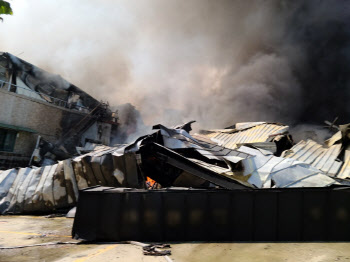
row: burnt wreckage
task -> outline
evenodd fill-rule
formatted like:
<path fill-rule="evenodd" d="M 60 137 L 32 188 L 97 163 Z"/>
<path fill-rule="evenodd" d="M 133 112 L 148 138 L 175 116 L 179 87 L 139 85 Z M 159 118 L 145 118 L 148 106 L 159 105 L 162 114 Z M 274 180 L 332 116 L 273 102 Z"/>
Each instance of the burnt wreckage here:
<path fill-rule="evenodd" d="M 110 146 L 110 139 L 118 130 L 118 120 L 116 112 L 112 112 L 107 103 L 102 103 L 58 75 L 51 74 L 23 60 L 8 53 L 0 53 L 0 170 L 13 167 L 34 165 L 47 165 L 77 155 L 76 147 L 84 147 L 86 143 L 99 143 Z"/>
<path fill-rule="evenodd" d="M 311 139 L 294 144 L 288 126 L 279 123 L 259 122 L 238 123 L 225 129 L 203 130 L 196 134 L 190 134 L 192 122 L 170 128 L 160 125 L 153 126 L 153 133 L 137 138 L 134 143 L 111 146 L 111 138 L 117 134 L 119 126 L 116 112 L 112 112 L 108 105 L 100 102 L 60 77 L 46 72 L 8 53 L 0 53 L 0 169 L 0 214 L 35 214 L 67 211 L 77 205 L 72 237 L 88 240 L 136 240 L 159 241 L 184 240 L 294 240 L 350 240 L 350 144 L 350 125 L 332 126 L 335 134 L 322 145 Z"/>
<path fill-rule="evenodd" d="M 347 125 L 341 126 L 339 131 L 322 146 L 311 140 L 298 142 L 294 147 L 286 125 L 275 123 L 257 122 L 253 123 L 240 123 L 227 129 L 202 131 L 198 134 L 190 135 L 191 127 L 190 123 L 173 128 L 157 125 L 153 133 L 139 138 L 133 143 L 115 147 L 97 146 L 89 153 L 61 161 L 54 165 L 37 168 L 10 169 L 0 173 L 0 213 L 8 214 L 51 212 L 78 205 L 73 230 L 73 237 L 89 240 L 125 240 L 129 239 L 155 241 L 182 240 L 348 240 L 350 235 L 350 208 L 348 199 L 350 192 L 348 177 L 349 150 L 347 139 L 349 135 Z"/>
<path fill-rule="evenodd" d="M 112 153 L 116 155 L 135 153 L 141 177 L 148 176 L 163 185 L 178 186 L 153 190 L 107 187 L 94 187 L 81 190 L 72 232 L 73 237 L 87 240 L 118 241 L 133 239 L 144 241 L 317 241 L 346 241 L 350 240 L 350 191 L 349 182 L 343 179 L 348 177 L 348 125 L 340 127 L 341 132 L 334 135 L 323 147 L 312 141 L 302 142 L 283 152 L 295 158 L 277 157 L 277 150 L 269 143 L 274 142 L 277 148 L 283 144 L 288 148 L 291 144 L 291 137 L 287 134 L 288 127 L 273 123 L 245 123 L 230 130 L 214 130 L 191 136 L 188 124 L 173 130 L 160 125 L 155 127 L 158 131 Z M 117 175 L 122 181 L 132 173 L 124 169 L 126 173 L 117 171 Z M 276 153 L 256 147 L 256 143 L 271 149 Z M 298 161 L 299 156 L 307 162 Z M 334 150 L 335 145 L 340 151 Z"/>

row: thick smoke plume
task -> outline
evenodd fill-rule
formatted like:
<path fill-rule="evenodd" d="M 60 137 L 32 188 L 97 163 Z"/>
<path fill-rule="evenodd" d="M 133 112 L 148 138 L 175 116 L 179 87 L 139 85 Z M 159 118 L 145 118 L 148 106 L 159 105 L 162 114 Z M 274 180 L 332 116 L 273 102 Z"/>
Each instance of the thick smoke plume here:
<path fill-rule="evenodd" d="M 319 123 L 326 119 L 331 120 L 338 116 L 341 122 L 350 122 L 350 108 L 347 104 L 350 98 L 349 78 L 350 59 L 350 9 L 349 1 L 333 1 L 309 0 L 305 1 L 259 0 L 218 0 L 214 1 L 196 0 L 167 1 L 161 0 L 100 1 L 95 0 L 57 1 L 34 0 L 30 1 L 17 0 L 12 3 L 15 15 L 7 18 L 0 26 L 2 35 L 0 49 L 9 52 L 51 72 L 58 74 L 97 98 L 107 100 L 112 104 L 132 103 L 141 113 L 147 125 L 160 122 L 171 126 L 187 120 L 196 119 L 202 128 L 224 127 L 240 121 L 277 121 L 292 125 L 300 123 Z"/>

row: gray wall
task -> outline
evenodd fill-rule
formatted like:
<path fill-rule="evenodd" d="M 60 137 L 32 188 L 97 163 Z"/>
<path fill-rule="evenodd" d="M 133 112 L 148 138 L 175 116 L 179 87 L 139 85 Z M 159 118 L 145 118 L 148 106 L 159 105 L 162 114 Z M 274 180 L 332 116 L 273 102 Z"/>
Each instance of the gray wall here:
<path fill-rule="evenodd" d="M 50 142 L 54 142 L 62 135 L 62 123 L 69 119 L 74 119 L 75 124 L 77 119 L 83 118 L 86 114 L 70 110 L 53 105 L 46 102 L 39 101 L 35 99 L 4 90 L 0 88 L 0 123 L 29 128 L 38 132 L 37 134 L 33 134 L 25 132 L 19 132 L 16 140 L 15 153 L 20 153 L 26 155 L 31 155 L 36 143 L 37 135 L 41 135 L 46 140 Z M 65 129 L 69 129 L 69 127 L 65 127 Z"/>

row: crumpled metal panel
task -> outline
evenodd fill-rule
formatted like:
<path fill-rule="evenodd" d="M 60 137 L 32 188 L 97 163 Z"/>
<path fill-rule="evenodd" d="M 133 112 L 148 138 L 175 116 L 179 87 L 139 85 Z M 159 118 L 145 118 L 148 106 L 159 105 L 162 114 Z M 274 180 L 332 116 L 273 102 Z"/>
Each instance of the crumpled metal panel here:
<path fill-rule="evenodd" d="M 203 167 L 212 171 L 225 177 L 236 181 L 240 181 L 240 183 L 244 185 L 248 188 L 253 188 L 253 186 L 249 183 L 248 182 L 249 177 L 250 179 L 250 174 L 246 175 L 242 172 L 233 172 L 230 168 L 226 168 L 215 165 L 196 159 L 189 159 L 193 162 Z M 240 158 L 236 159 L 239 161 L 243 161 L 245 159 Z"/>
<path fill-rule="evenodd" d="M 247 125 L 250 123 L 244 123 L 240 129 L 236 129 L 214 130 L 204 131 L 204 134 L 200 134 L 207 137 L 219 145 L 232 149 L 237 148 L 237 144 L 251 143 L 262 142 L 268 142 L 273 141 L 275 135 L 281 134 L 287 132 L 289 129 L 289 127 L 284 125 L 268 123 L 263 123 L 259 122 L 257 123 L 251 123 L 251 125 Z"/>
<path fill-rule="evenodd" d="M 284 152 L 281 156 L 290 158 L 307 163 L 316 168 L 331 176 L 337 176 L 338 171 L 342 168 L 343 162 L 337 158 L 341 151 L 341 144 L 335 144 L 327 148 L 326 148 L 314 141 L 310 139 L 306 141 L 303 140 L 301 141 L 290 149 Z"/>
<path fill-rule="evenodd" d="M 39 168 L 28 168 L 12 169 L 1 173 L 1 188 L 0 213 L 9 213 L 16 214 L 21 213 L 44 212 L 53 211 L 62 208 L 66 208 L 75 204 L 77 200 L 78 190 L 70 160 L 65 160 L 51 166 L 47 166 Z"/>
<path fill-rule="evenodd" d="M 266 188 L 275 187 L 279 188 L 298 187 L 326 187 L 334 184 L 338 184 L 335 180 L 326 175 L 320 170 L 305 163 L 288 158 L 277 157 L 267 151 L 263 151 L 243 146 L 237 150 L 251 155 L 255 157 L 249 158 L 250 162 L 243 163 L 244 167 L 251 175 L 248 181 L 250 184 L 254 185 L 258 188 Z"/>
<path fill-rule="evenodd" d="M 189 159 L 193 162 L 216 173 L 249 186 L 253 185 L 258 188 L 266 188 L 277 187 L 281 188 L 288 187 L 327 187 L 338 182 L 326 175 L 323 171 L 303 162 L 281 157 L 276 157 L 269 151 L 261 149 L 254 149 L 249 147 L 243 146 L 234 150 L 230 149 L 225 149 L 220 145 L 213 145 L 212 141 L 205 140 L 201 141 L 202 136 L 198 135 L 190 138 L 188 133 L 181 133 L 183 137 L 178 132 L 176 135 L 177 143 L 173 142 L 170 144 L 176 149 L 181 149 L 185 143 L 187 147 L 191 147 L 204 156 L 210 159 L 217 159 L 226 162 L 227 168 L 220 167 L 197 159 Z M 165 145 L 169 137 L 172 138 L 169 131 L 165 129 L 161 129 Z M 263 134 L 268 135 L 270 131 L 275 132 L 276 128 L 271 125 L 267 128 Z M 321 168 L 331 170 L 325 162 L 319 161 L 318 164 Z M 331 152 L 327 152 L 327 156 L 332 157 L 336 152 L 336 148 L 333 148 Z M 223 134 L 224 137 L 229 134 Z M 248 130 L 251 131 L 254 127 Z"/>
<path fill-rule="evenodd" d="M 341 169 L 337 175 L 338 178 L 347 179 L 345 178 L 350 178 L 350 151 L 346 149 L 344 159 L 344 163 Z"/>
<path fill-rule="evenodd" d="M 233 189 L 245 189 L 252 186 L 259 188 L 284 187 L 325 187 L 339 183 L 327 175 L 337 170 L 336 159 L 340 149 L 338 143 L 327 149 L 320 148 L 317 144 L 312 142 L 296 145 L 292 151 L 285 152 L 295 158 L 275 157 L 270 151 L 243 146 L 237 149 L 223 148 L 204 135 L 192 136 L 185 130 L 170 129 L 160 125 L 157 132 L 139 138 L 132 144 L 121 147 L 101 147 L 84 155 L 75 158 L 62 161 L 55 165 L 38 168 L 29 168 L 13 169 L 0 172 L 0 213 L 23 213 L 48 212 L 63 208 L 68 208 L 76 203 L 78 196 L 78 190 L 97 185 L 117 186 L 139 188 L 144 188 L 142 173 L 152 178 L 152 174 L 156 173 L 158 178 L 166 182 L 165 170 L 171 170 L 166 174 L 176 180 L 185 180 L 191 175 L 224 188 Z M 261 124 L 235 133 L 239 136 L 241 132 L 251 132 L 248 138 L 267 137 L 289 127 L 276 124 Z M 235 134 L 223 133 L 220 136 L 229 136 Z M 241 139 L 238 143 L 245 142 Z M 175 174 L 171 173 L 175 169 Z"/>
<path fill-rule="evenodd" d="M 125 153 L 125 154 L 121 156 L 117 155 L 112 155 L 113 157 L 114 172 L 113 174 L 117 179 L 118 183 L 119 181 L 119 186 L 130 187 L 135 188 L 139 187 L 139 181 L 137 162 L 135 154 L 131 153 Z"/>
<path fill-rule="evenodd" d="M 79 190 L 91 186 L 99 185 L 120 186 L 113 172 L 117 169 L 122 169 L 124 173 L 129 172 L 124 184 L 125 186 L 136 187 L 140 186 L 138 179 L 135 155 L 130 153 L 120 156 L 113 156 L 112 154 L 117 148 L 106 147 L 79 157 L 58 162 L 58 164 L 36 168 L 28 168 L 12 169 L 0 172 L 0 214 L 4 214 L 9 213 L 13 214 L 43 212 L 51 212 L 61 209 L 66 209 L 75 205 L 78 198 Z"/>

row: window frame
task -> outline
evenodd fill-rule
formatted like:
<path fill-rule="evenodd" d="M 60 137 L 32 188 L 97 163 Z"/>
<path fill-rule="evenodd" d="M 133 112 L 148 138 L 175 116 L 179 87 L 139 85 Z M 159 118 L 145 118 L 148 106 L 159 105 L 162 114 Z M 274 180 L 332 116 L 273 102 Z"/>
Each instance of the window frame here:
<path fill-rule="evenodd" d="M 15 130 L 3 128 L 0 128 L 0 152 L 14 152 L 17 136 L 18 136 L 18 132 Z"/>

